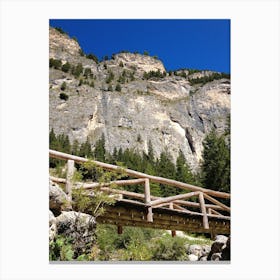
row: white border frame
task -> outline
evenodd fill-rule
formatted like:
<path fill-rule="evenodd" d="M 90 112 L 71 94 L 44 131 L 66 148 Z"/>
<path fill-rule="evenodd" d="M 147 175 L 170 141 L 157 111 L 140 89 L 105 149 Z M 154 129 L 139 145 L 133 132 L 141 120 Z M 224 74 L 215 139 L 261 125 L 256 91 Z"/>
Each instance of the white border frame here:
<path fill-rule="evenodd" d="M 214 1 L 210 0 L 183 1 L 177 0 L 171 1 L 108 1 L 50 1 L 2 0 L 0 8 L 1 32 L 1 112 L 1 168 L 0 211 L 1 218 L 0 253 L 0 279 L 6 279 L 110 279 L 168 279 L 180 278 L 199 279 L 280 279 L 279 262 L 279 106 L 279 7 L 279 2 L 275 0 Z M 155 264 L 127 265 L 71 265 L 67 264 L 50 265 L 48 261 L 48 154 L 48 27 L 50 18 L 220 18 L 231 19 L 232 120 L 232 257 L 231 264 L 223 265 L 191 265 L 173 264 L 159 265 Z"/>

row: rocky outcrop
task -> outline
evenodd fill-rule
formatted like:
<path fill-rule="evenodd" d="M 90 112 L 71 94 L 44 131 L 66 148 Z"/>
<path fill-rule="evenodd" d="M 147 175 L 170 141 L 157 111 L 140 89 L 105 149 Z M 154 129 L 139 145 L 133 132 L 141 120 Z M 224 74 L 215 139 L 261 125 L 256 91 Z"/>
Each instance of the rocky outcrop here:
<path fill-rule="evenodd" d="M 66 60 L 70 57 L 76 56 L 80 56 L 80 53 L 81 49 L 77 41 L 74 40 L 70 38 L 67 34 L 63 34 L 55 29 L 53 28 L 49 28 L 49 54 L 50 58 L 64 59 Z"/>
<path fill-rule="evenodd" d="M 82 254 L 89 253 L 92 244 L 96 237 L 95 234 L 96 226 L 96 222 L 94 217 L 90 215 L 83 213 L 73 211 L 67 212 L 63 212 L 56 219 L 57 234 L 65 236 L 72 240 L 73 247 L 75 255 L 78 256 Z"/>
<path fill-rule="evenodd" d="M 126 52 L 128 53 L 120 53 L 115 55 L 114 58 L 113 65 L 123 65 L 124 68 L 131 69 L 135 71 L 136 72 L 142 72 L 142 75 L 144 72 L 157 71 L 164 72 L 166 71 L 164 66 L 161 61 L 157 59 L 147 55 L 136 54 L 130 53 Z"/>
<path fill-rule="evenodd" d="M 79 82 L 71 73 L 67 73 L 51 68 L 50 73 L 49 118 L 50 129 L 53 128 L 56 134 L 67 133 L 72 143 L 75 139 L 83 143 L 88 137 L 93 147 L 98 139 L 104 134 L 107 149 L 111 154 L 115 148 L 131 149 L 148 152 L 148 142 L 152 143 L 157 158 L 163 150 L 167 150 L 175 161 L 181 149 L 191 168 L 196 171 L 202 156 L 202 142 L 208 132 L 213 128 L 222 133 L 226 127 L 226 119 L 230 112 L 230 79 L 224 79 L 215 80 L 205 84 L 191 85 L 188 79 L 205 76 L 209 76 L 214 72 L 206 71 L 189 75 L 185 70 L 186 77 L 172 75 L 163 77 L 153 78 L 147 80 L 143 78 L 143 73 L 151 71 L 165 72 L 165 68 L 161 61 L 146 55 L 123 53 L 117 54 L 111 59 L 96 64 L 93 60 L 88 59 L 79 55 L 77 42 L 73 40 L 73 51 L 63 50 L 65 44 L 71 46 L 64 35 L 58 34 L 56 30 L 50 29 L 50 56 L 67 61 L 74 65 L 81 63 L 84 68 L 90 68 L 93 78 L 89 83 L 94 82 L 94 87 Z M 67 83 L 64 93 L 68 95 L 68 100 L 60 99 L 61 87 L 63 82 Z M 121 91 L 115 91 L 117 83 L 121 85 Z M 110 76 L 114 78 L 108 80 Z"/>
<path fill-rule="evenodd" d="M 52 212 L 55 216 L 58 216 L 63 211 L 68 211 L 72 209 L 70 200 L 69 199 L 63 190 L 56 184 L 51 181 L 49 181 L 49 207 Z"/>
<path fill-rule="evenodd" d="M 230 259 L 230 237 L 227 237 L 222 235 L 218 235 L 215 239 L 211 246 L 207 245 L 199 245 L 195 244 L 187 246 L 187 253 L 189 261 L 229 261 Z"/>
<path fill-rule="evenodd" d="M 88 214 L 72 211 L 72 209 L 66 194 L 63 191 L 58 185 L 53 183 L 50 181 L 49 195 L 50 199 L 49 222 L 49 242 L 55 241 L 57 236 L 62 236 L 70 240 L 73 248 L 74 254 L 76 257 L 82 254 L 90 252 L 90 247 L 95 239 L 96 222 L 94 217 Z"/>
<path fill-rule="evenodd" d="M 190 245 L 187 250 L 188 257 L 190 261 L 204 260 L 210 252 L 211 248 L 209 245 L 202 245 L 192 244 L 194 245 Z"/>
<path fill-rule="evenodd" d="M 57 234 L 56 219 L 52 212 L 49 209 L 49 240 L 50 242 L 54 240 L 54 239 Z"/>
<path fill-rule="evenodd" d="M 230 260 L 230 237 L 228 237 L 221 235 L 217 235 L 213 244 L 212 245 L 211 250 L 207 258 L 207 260 L 218 261 L 223 261 Z"/>

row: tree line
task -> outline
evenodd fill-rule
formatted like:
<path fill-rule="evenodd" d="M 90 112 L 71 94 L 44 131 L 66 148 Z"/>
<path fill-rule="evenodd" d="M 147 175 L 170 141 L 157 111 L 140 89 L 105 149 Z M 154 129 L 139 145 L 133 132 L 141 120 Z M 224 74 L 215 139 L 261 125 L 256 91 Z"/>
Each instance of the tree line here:
<path fill-rule="evenodd" d="M 140 153 L 131 149 L 114 148 L 113 153 L 109 153 L 106 149 L 105 144 L 105 139 L 104 134 L 96 143 L 93 149 L 89 139 L 82 143 L 80 143 L 75 139 L 71 145 L 68 135 L 62 134 L 56 135 L 52 129 L 49 135 L 50 150 L 52 149 L 67 153 L 100 161 L 124 167 L 148 174 L 167 178 L 219 191 L 230 192 L 230 140 L 229 129 L 224 134 L 219 135 L 213 130 L 206 136 L 203 142 L 203 159 L 201 163 L 199 172 L 193 173 L 190 168 L 182 151 L 180 150 L 177 158 L 175 164 L 170 154 L 167 150 L 162 151 L 158 159 L 156 158 L 151 141 L 148 144 L 148 153 L 144 152 Z M 168 186 L 163 184 L 151 183 L 151 194 L 157 196 L 170 196 L 186 192 L 185 190 Z M 66 163 L 56 159 L 50 159 L 49 163 L 51 168 L 56 168 Z M 126 186 L 125 188 L 130 191 L 143 192 L 143 185 Z M 86 180 L 90 174 L 86 173 L 82 174 Z"/>

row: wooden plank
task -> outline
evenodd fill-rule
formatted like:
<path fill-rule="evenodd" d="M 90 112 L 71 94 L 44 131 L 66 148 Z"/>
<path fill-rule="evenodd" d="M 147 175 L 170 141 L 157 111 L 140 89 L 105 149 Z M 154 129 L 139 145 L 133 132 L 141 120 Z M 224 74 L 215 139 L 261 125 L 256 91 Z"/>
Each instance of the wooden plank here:
<path fill-rule="evenodd" d="M 168 206 L 169 208 L 170 202 L 164 202 L 166 203 L 159 204 L 155 206 L 152 207 L 155 208 L 160 208 L 166 206 Z"/>
<path fill-rule="evenodd" d="M 113 165 L 97 161 L 93 161 L 96 165 L 101 167 L 107 170 L 123 170 L 127 175 L 138 178 L 146 178 L 151 180 L 152 182 L 165 184 L 187 190 L 194 191 L 200 191 L 216 197 L 226 198 L 230 198 L 230 194 L 228 193 L 220 192 L 195 186 L 174 180 L 150 175 L 128 169 L 121 169 L 120 167 Z M 83 158 L 52 150 L 49 150 L 49 156 L 55 158 L 67 160 L 69 159 L 73 160 L 78 163 L 83 163 L 88 161 L 88 159 Z"/>
<path fill-rule="evenodd" d="M 212 211 L 209 212 L 212 212 L 208 214 L 213 214 L 211 213 L 222 216 L 225 216 L 223 215 L 217 211 L 210 208 L 208 209 Z"/>
<path fill-rule="evenodd" d="M 68 196 L 71 202 L 72 198 L 72 187 L 73 183 L 72 181 L 74 173 L 74 160 L 69 159 L 67 162 L 67 166 L 66 183 L 66 193 Z"/>
<path fill-rule="evenodd" d="M 173 202 L 174 209 L 180 210 L 186 213 L 195 214 L 199 213 L 197 212 L 191 211 L 174 203 Z"/>
<path fill-rule="evenodd" d="M 106 187 L 101 187 L 100 190 L 103 191 L 111 193 L 114 193 L 124 195 L 124 196 L 138 199 L 144 200 L 144 194 L 141 194 L 127 191 Z"/>
<path fill-rule="evenodd" d="M 132 179 L 128 180 L 121 180 L 113 181 L 106 183 L 100 183 L 96 182 L 92 183 L 80 183 L 83 188 L 86 189 L 92 189 L 98 187 L 105 186 L 109 186 L 114 185 L 121 186 L 132 185 L 144 183 L 146 181 L 143 179 Z"/>
<path fill-rule="evenodd" d="M 200 204 L 199 203 L 190 201 L 177 200 L 175 201 L 174 202 L 174 203 L 190 207 L 196 208 L 200 208 Z M 213 209 L 219 210 L 223 210 L 220 206 L 212 204 L 205 204 L 206 209 L 207 208 L 211 207 Z"/>
<path fill-rule="evenodd" d="M 193 223 L 187 222 L 183 224 L 184 223 L 177 223 L 176 221 L 170 220 L 154 219 L 154 222 L 152 223 L 147 222 L 147 220 L 134 220 L 128 219 L 124 216 L 120 215 L 122 216 L 116 217 L 112 217 L 104 216 L 100 218 L 103 219 L 107 219 L 111 221 L 111 223 L 118 225 L 125 225 L 147 227 L 166 229 L 173 230 L 180 230 L 187 231 L 190 229 L 194 230 L 194 232 L 209 232 L 214 229 L 216 233 L 229 233 L 231 228 L 227 227 L 230 224 L 223 225 L 221 222 L 216 224 L 215 223 L 211 225 L 209 229 L 204 229 L 202 225 L 202 221 L 197 220 Z M 99 222 L 99 219 L 97 219 L 97 222 Z"/>
<path fill-rule="evenodd" d="M 123 207 L 119 208 L 117 212 L 115 207 L 111 206 L 108 209 L 102 217 L 102 218 L 111 219 L 115 224 L 132 225 L 135 223 L 142 223 L 138 226 L 142 226 L 146 224 L 151 224 L 151 227 L 179 230 L 186 230 L 186 228 L 196 228 L 195 232 L 209 232 L 209 230 L 204 229 L 202 225 L 202 217 L 200 216 L 193 218 L 188 218 L 174 215 L 171 220 L 170 215 L 164 214 L 154 213 L 154 218 L 153 223 L 149 223 L 145 218 L 143 221 L 141 212 L 132 209 L 131 211 Z M 210 229 L 214 229 L 218 233 L 230 233 L 230 222 L 221 220 L 210 220 L 209 225 Z M 121 222 L 125 222 L 124 224 Z M 155 226 L 152 225 L 155 224 Z"/>
<path fill-rule="evenodd" d="M 185 199 L 199 194 L 199 192 L 189 192 L 191 193 L 182 194 L 168 197 L 164 198 L 161 198 L 150 202 L 150 206 L 154 206 L 165 203 L 174 201 L 180 199 Z"/>
<path fill-rule="evenodd" d="M 209 229 L 209 226 L 207 214 L 205 204 L 204 197 L 202 192 L 199 193 L 199 198 L 201 209 L 201 211 L 203 215 L 203 226 L 205 229 Z"/>
<path fill-rule="evenodd" d="M 204 194 L 204 198 L 219 206 L 224 210 L 228 212 L 230 212 L 230 207 L 227 206 L 215 199 L 206 194 Z"/>
<path fill-rule="evenodd" d="M 66 179 L 62 178 L 54 177 L 55 176 L 51 176 L 49 177 L 52 182 L 58 183 L 62 183 L 66 184 Z"/>

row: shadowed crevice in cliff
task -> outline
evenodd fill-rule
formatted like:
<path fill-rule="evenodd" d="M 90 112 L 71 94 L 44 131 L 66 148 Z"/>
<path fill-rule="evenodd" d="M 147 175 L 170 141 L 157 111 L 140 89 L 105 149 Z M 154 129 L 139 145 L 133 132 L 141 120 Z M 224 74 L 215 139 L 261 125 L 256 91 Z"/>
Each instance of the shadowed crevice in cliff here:
<path fill-rule="evenodd" d="M 185 136 L 187 140 L 191 150 L 193 154 L 196 153 L 196 149 L 195 151 L 193 140 L 191 135 L 187 127 L 185 130 Z"/>

